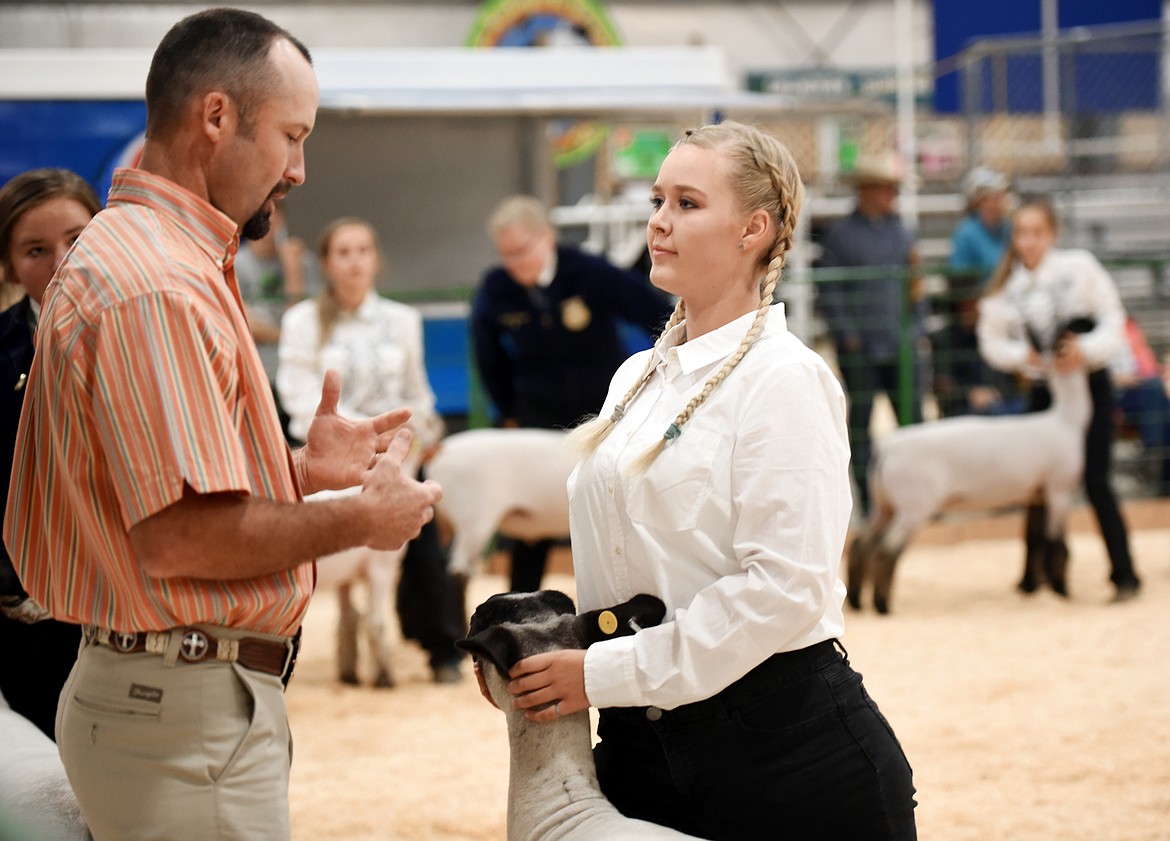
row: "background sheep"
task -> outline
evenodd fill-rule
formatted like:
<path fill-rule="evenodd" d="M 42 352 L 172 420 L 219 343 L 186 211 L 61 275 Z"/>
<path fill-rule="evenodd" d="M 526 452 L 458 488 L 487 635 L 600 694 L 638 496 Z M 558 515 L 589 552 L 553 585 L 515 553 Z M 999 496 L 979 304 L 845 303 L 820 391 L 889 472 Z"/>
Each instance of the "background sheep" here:
<path fill-rule="evenodd" d="M 439 450 L 427 467 L 428 477 L 439 481 L 444 495 L 436 514 L 453 533 L 450 561 L 451 572 L 471 576 L 496 532 L 527 541 L 568 536 L 569 528 L 566 482 L 575 462 L 565 443 L 565 432 L 541 429 L 495 429 L 483 428 L 456 433 L 444 439 Z"/>
<path fill-rule="evenodd" d="M 447 436 L 426 468 L 427 477 L 437 480 L 443 488 L 443 498 L 435 513 L 442 532 L 452 533 L 449 569 L 466 577 L 474 573 L 496 532 L 529 541 L 567 536 L 569 528 L 566 481 L 574 463 L 565 448 L 565 432 L 540 429 L 484 429 L 464 431 Z M 394 686 L 388 625 L 393 609 L 393 596 L 406 548 L 390 551 L 356 547 L 318 560 L 318 590 L 336 590 L 339 606 L 337 641 L 338 676 L 342 682 L 358 685 L 359 641 L 364 636 L 374 665 L 374 687 Z M 365 612 L 359 609 L 355 592 L 364 586 L 368 595 Z M 315 500 L 359 491 L 352 490 L 316 493 Z M 404 471 L 417 471 L 417 461 L 407 461 Z"/>
<path fill-rule="evenodd" d="M 592 757 L 589 711 L 583 710 L 548 723 L 531 723 L 521 710 L 514 709 L 506 687 L 508 670 L 519 660 L 536 653 L 565 648 L 585 648 L 592 642 L 609 636 L 604 629 L 617 626 L 612 635 L 628 635 L 640 627 L 659 624 L 666 613 L 664 604 L 654 596 L 640 595 L 607 611 L 593 611 L 577 617 L 572 600 L 562 592 L 547 591 L 494 595 L 475 609 L 468 638 L 459 644 L 481 661 L 484 680 L 494 702 L 507 716 L 510 745 L 507 833 L 508 841 L 608 841 L 694 838 L 667 828 L 622 816 L 600 791 Z M 608 612 L 617 623 L 598 622 Z"/>
<path fill-rule="evenodd" d="M 359 633 L 363 629 L 374 668 L 374 687 L 387 688 L 394 686 L 388 630 L 388 625 L 395 586 L 398 580 L 407 546 L 394 550 L 380 550 L 365 546 L 358 546 L 317 559 L 317 591 L 335 590 L 338 600 L 337 658 L 338 678 L 342 683 L 358 685 Z M 401 471 L 412 476 L 417 475 L 421 456 L 420 447 L 413 446 L 403 461 Z M 307 501 L 328 499 L 360 493 L 359 487 L 335 491 L 322 491 L 308 497 Z M 367 592 L 367 606 L 363 614 L 354 600 L 355 590 L 363 586 Z"/>
<path fill-rule="evenodd" d="M 392 615 L 394 592 L 406 549 L 380 550 L 362 546 L 349 549 L 318 559 L 317 592 L 335 590 L 339 607 L 337 634 L 337 674 L 341 682 L 353 685 L 359 684 L 359 639 L 364 636 L 374 669 L 373 686 L 386 689 L 394 685 L 388 624 Z M 366 591 L 366 608 L 363 612 L 355 599 L 356 591 L 363 587 Z"/>
<path fill-rule="evenodd" d="M 985 510 L 1029 503 L 1041 495 L 1047 504 L 1046 545 L 1028 548 L 1027 571 L 1039 583 L 1046 579 L 1056 592 L 1064 594 L 1068 551 L 1064 541 L 1065 522 L 1082 478 L 1085 432 L 1093 411 L 1086 373 L 1080 370 L 1068 373 L 1049 373 L 1053 404 L 1042 412 L 1000 417 L 962 416 L 896 429 L 877 442 L 868 475 L 871 498 L 871 514 L 848 551 L 848 599 L 853 608 L 861 607 L 861 592 L 868 576 L 874 577 L 874 607 L 881 613 L 888 613 L 894 570 L 899 556 L 919 527 L 942 511 Z"/>
<path fill-rule="evenodd" d="M 67 779 L 56 744 L 29 720 L 11 709 L 0 694 L 0 745 L 3 751 L 0 763 L 0 838 L 23 839 L 30 841 L 92 841 L 75 796 Z"/>

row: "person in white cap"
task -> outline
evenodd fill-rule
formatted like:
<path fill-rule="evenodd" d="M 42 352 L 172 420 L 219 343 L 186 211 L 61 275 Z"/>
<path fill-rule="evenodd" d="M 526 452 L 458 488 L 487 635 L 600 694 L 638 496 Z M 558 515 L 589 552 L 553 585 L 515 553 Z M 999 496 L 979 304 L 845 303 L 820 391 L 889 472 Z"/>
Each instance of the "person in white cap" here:
<path fill-rule="evenodd" d="M 1002 174 L 989 168 L 980 166 L 968 173 L 962 184 L 967 204 L 965 215 L 952 234 L 952 251 L 949 263 L 950 269 L 978 275 L 979 283 L 984 282 L 993 272 L 1010 240 L 1010 225 L 1008 213 L 1009 180 Z"/>
<path fill-rule="evenodd" d="M 1025 411 L 1027 401 L 1014 377 L 994 370 L 983 361 L 979 353 L 975 331 L 978 298 L 1010 242 L 1011 230 L 1008 214 L 1010 183 L 1005 175 L 982 165 L 971 170 L 962 181 L 967 211 L 952 234 L 952 249 L 948 264 L 948 291 L 942 308 L 947 324 L 932 334 L 933 390 L 941 415 L 947 417 L 963 414 L 1005 414 Z"/>
<path fill-rule="evenodd" d="M 823 236 L 819 267 L 847 270 L 818 285 L 818 304 L 834 340 L 841 375 L 849 395 L 849 432 L 852 451 L 852 468 L 858 491 L 858 513 L 865 516 L 869 507 L 866 473 L 871 447 L 869 428 L 874 396 L 881 390 L 890 399 L 902 424 L 922 420 L 918 396 L 915 340 L 922 330 L 914 268 L 918 262 L 914 237 L 893 208 L 904 176 L 900 160 L 892 150 L 880 153 L 861 155 L 849 177 L 856 189 L 856 206 L 852 213 L 836 221 Z M 903 393 L 907 385 L 912 392 L 908 401 Z"/>

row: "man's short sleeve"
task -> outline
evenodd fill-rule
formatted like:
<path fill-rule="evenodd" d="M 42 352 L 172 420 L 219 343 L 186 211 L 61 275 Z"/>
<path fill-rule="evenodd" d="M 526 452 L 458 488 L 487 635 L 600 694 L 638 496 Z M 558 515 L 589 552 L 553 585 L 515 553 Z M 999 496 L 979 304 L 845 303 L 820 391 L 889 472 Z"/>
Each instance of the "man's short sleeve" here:
<path fill-rule="evenodd" d="M 236 337 L 213 324 L 182 293 L 157 292 L 130 299 L 104 312 L 98 333 L 92 387 L 96 425 L 101 439 L 102 456 L 121 505 L 121 515 L 127 529 L 179 500 L 186 484 L 199 493 L 250 492 L 251 483 L 240 436 L 237 395 L 241 386 Z"/>

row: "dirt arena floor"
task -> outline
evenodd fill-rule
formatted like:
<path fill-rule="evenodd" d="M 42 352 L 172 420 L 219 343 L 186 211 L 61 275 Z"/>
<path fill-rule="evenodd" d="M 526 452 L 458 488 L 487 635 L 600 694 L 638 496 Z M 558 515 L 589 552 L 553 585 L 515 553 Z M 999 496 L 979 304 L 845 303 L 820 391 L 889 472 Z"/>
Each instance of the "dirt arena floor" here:
<path fill-rule="evenodd" d="M 1013 589 L 1020 572 L 1019 516 L 1013 515 L 932 526 L 900 560 L 891 616 L 848 612 L 844 646 L 897 733 L 916 773 L 919 836 L 926 841 L 1163 841 L 1170 838 L 1170 502 L 1127 505 L 1134 555 L 1145 586 L 1138 600 L 1112 605 L 1104 551 L 1086 511 L 1079 511 L 1071 541 L 1071 599 L 1063 600 L 1046 591 L 1026 598 Z M 295 744 L 291 788 L 293 841 L 452 841 L 505 839 L 508 750 L 503 716 L 480 697 L 471 676 L 455 686 L 433 685 L 422 652 L 407 643 L 395 648 L 398 686 L 391 690 L 344 687 L 333 681 L 335 602 L 331 593 L 320 593 L 306 621 L 305 646 L 287 697 Z M 472 581 L 468 609 L 506 586 L 503 576 L 487 572 Z M 563 560 L 545 585 L 573 594 L 573 581 Z"/>

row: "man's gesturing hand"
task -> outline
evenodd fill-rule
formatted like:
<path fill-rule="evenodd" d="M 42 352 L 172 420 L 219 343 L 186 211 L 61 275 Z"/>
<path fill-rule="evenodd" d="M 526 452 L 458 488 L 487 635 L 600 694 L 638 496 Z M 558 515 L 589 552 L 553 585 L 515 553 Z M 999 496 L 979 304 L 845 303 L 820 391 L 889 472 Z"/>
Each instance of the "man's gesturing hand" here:
<path fill-rule="evenodd" d="M 361 498 L 369 507 L 369 538 L 365 542 L 373 548 L 390 550 L 399 548 L 407 541 L 417 536 L 422 527 L 434 517 L 434 507 L 443 495 L 438 483 L 432 480 L 420 482 L 402 472 L 401 466 L 410 449 L 412 436 L 409 430 L 402 429 L 393 436 L 386 451 L 376 458 L 363 483 Z"/>

